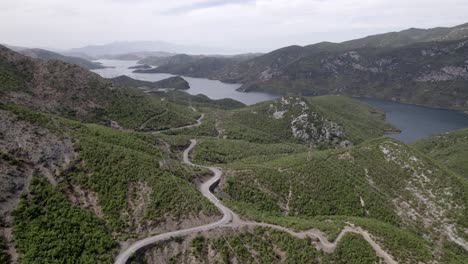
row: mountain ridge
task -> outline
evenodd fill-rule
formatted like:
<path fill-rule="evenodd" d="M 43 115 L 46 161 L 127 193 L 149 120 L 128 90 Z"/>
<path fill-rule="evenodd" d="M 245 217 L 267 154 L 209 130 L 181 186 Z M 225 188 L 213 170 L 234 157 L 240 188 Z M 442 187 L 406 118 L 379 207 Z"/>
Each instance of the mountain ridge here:
<path fill-rule="evenodd" d="M 155 71 L 188 76 L 201 77 L 243 84 L 239 91 L 260 91 L 283 95 L 292 94 L 314 95 L 335 94 L 383 99 L 428 106 L 468 111 L 468 92 L 465 88 L 468 84 L 468 60 L 464 59 L 468 52 L 466 46 L 468 39 L 464 32 L 468 31 L 468 23 L 456 27 L 422 30 L 416 38 L 408 38 L 408 34 L 414 30 L 383 34 L 340 43 L 332 43 L 324 42 L 303 47 L 295 45 L 282 48 L 254 58 L 238 62 L 231 60 L 219 61 L 215 64 L 208 64 L 200 60 L 171 61 L 159 66 Z"/>

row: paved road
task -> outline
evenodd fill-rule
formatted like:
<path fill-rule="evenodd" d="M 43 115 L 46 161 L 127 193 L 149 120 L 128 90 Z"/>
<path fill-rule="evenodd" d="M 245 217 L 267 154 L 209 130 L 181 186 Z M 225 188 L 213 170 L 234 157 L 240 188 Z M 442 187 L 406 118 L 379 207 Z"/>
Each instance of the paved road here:
<path fill-rule="evenodd" d="M 289 228 L 277 225 L 266 223 L 241 220 L 233 211 L 221 203 L 210 190 L 214 186 L 219 182 L 222 176 L 222 172 L 219 168 L 199 165 L 192 163 L 189 158 L 190 153 L 198 142 L 192 138 L 190 146 L 183 152 L 183 160 L 185 164 L 192 166 L 210 169 L 213 173 L 213 177 L 200 185 L 200 192 L 208 199 L 222 212 L 223 216 L 220 220 L 209 224 L 181 230 L 174 231 L 153 236 L 134 242 L 131 246 L 124 251 L 120 253 L 116 259 L 115 264 L 126 264 L 127 260 L 138 250 L 151 244 L 161 241 L 168 240 L 174 237 L 184 236 L 193 233 L 206 231 L 220 227 L 231 227 L 236 228 L 248 226 L 258 226 L 271 228 L 286 232 L 293 236 L 300 238 L 311 237 L 317 238 L 318 242 L 315 242 L 317 249 L 330 253 L 334 251 L 338 243 L 346 233 L 353 233 L 360 234 L 366 240 L 376 253 L 380 257 L 388 264 L 398 264 L 391 255 L 381 248 L 380 246 L 367 231 L 348 223 L 333 242 L 329 241 L 324 233 L 317 229 L 313 229 L 297 232 Z"/>
<path fill-rule="evenodd" d="M 184 163 L 190 165 L 210 169 L 215 175 L 209 180 L 200 185 L 200 192 L 208 199 L 222 212 L 223 216 L 221 219 L 216 222 L 204 225 L 186 229 L 174 231 L 153 236 L 135 242 L 127 249 L 120 253 L 116 259 L 115 264 L 126 264 L 127 260 L 138 250 L 153 243 L 170 239 L 174 237 L 183 236 L 194 233 L 199 232 L 207 231 L 211 229 L 225 225 L 238 218 L 231 210 L 223 205 L 210 191 L 210 187 L 218 183 L 222 176 L 222 172 L 220 169 L 213 167 L 208 167 L 194 164 L 189 161 L 189 153 L 198 142 L 195 140 L 191 140 L 190 146 L 184 151 L 183 156 Z"/>
<path fill-rule="evenodd" d="M 172 128 L 161 130 L 153 131 L 149 132 L 153 134 L 158 134 L 163 132 L 172 131 L 189 128 L 197 127 L 201 125 L 202 123 L 203 117 L 204 119 L 204 114 L 202 113 L 198 119 L 197 119 L 195 124 L 188 125 L 179 127 Z"/>

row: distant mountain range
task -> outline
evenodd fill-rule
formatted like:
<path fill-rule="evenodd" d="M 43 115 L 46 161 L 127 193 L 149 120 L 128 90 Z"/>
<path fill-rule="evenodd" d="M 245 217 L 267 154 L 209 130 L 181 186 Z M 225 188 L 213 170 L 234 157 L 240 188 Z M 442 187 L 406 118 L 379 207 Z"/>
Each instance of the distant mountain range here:
<path fill-rule="evenodd" d="M 151 69 L 138 69 L 133 72 L 140 73 L 150 73 L 173 72 L 183 72 L 193 77 L 204 77 L 207 71 L 212 72 L 221 71 L 229 65 L 233 66 L 238 63 L 260 56 L 262 54 L 252 53 L 247 54 L 241 54 L 229 56 L 223 56 L 219 55 L 217 56 L 195 55 L 179 54 L 172 56 L 161 57 L 155 56 L 148 57 L 138 61 L 138 63 L 159 66 Z"/>
<path fill-rule="evenodd" d="M 241 91 L 261 91 L 279 94 L 300 94 L 313 95 L 334 94 L 378 98 L 437 107 L 457 109 L 468 111 L 468 23 L 454 27 L 426 29 L 411 29 L 366 37 L 341 43 L 324 42 L 306 46 L 288 46 L 250 59 L 238 61 L 226 58 L 221 61 L 214 58 L 176 60 L 168 60 L 167 63 L 158 65 L 157 72 L 218 79 L 228 82 L 242 83 Z"/>
<path fill-rule="evenodd" d="M 125 41 L 123 42 L 115 42 L 103 45 L 93 45 L 72 49 L 65 52 L 65 54 L 84 54 L 91 57 L 98 58 L 115 55 L 119 55 L 132 53 L 149 52 L 185 53 L 192 54 L 211 54 L 226 53 L 230 54 L 235 53 L 231 50 L 221 48 L 186 45 L 182 45 L 159 41 Z"/>
<path fill-rule="evenodd" d="M 105 67 L 98 63 L 92 62 L 86 59 L 78 57 L 65 56 L 57 53 L 42 49 L 23 49 L 18 51 L 20 53 L 24 55 L 32 58 L 46 61 L 53 60 L 57 60 L 72 64 L 74 64 L 87 69 L 101 69 Z"/>

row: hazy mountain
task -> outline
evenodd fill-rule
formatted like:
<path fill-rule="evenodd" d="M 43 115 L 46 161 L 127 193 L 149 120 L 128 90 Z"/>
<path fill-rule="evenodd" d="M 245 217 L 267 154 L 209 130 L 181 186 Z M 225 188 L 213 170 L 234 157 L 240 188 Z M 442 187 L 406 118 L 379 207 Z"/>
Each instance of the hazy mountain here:
<path fill-rule="evenodd" d="M 0 44 L 1 45 L 2 45 L 14 51 L 18 52 L 23 50 L 30 49 L 28 48 L 19 46 L 15 46 L 6 44 Z"/>
<path fill-rule="evenodd" d="M 252 53 L 253 54 L 243 54 L 228 56 L 216 56 L 194 55 L 181 54 L 169 57 L 149 57 L 141 60 L 138 62 L 157 66 L 159 66 L 151 69 L 140 69 L 133 71 L 137 73 L 155 73 L 178 72 L 178 75 L 185 75 L 195 77 L 205 77 L 207 72 L 213 75 L 218 76 L 224 74 L 224 69 L 233 68 L 239 63 L 247 61 L 261 55 Z"/>
<path fill-rule="evenodd" d="M 103 45 L 92 45 L 73 49 L 66 51 L 73 53 L 83 53 L 93 57 L 99 57 L 113 55 L 117 55 L 141 52 L 159 52 L 180 53 L 201 54 L 224 53 L 233 53 L 231 52 L 220 48 L 196 46 L 184 45 L 175 44 L 161 41 L 127 41 L 123 42 L 115 42 Z"/>
<path fill-rule="evenodd" d="M 59 60 L 67 63 L 74 64 L 87 69 L 100 69 L 105 68 L 98 63 L 95 63 L 85 59 L 77 57 L 66 56 L 46 50 L 40 49 L 24 49 L 19 51 L 22 54 L 29 57 L 46 61 L 53 60 Z"/>
<path fill-rule="evenodd" d="M 156 51 L 152 52 L 135 52 L 122 54 L 112 55 L 106 55 L 98 56 L 99 59 L 104 59 L 123 60 L 141 60 L 149 57 L 153 57 L 164 58 L 172 56 L 177 55 L 176 53 L 165 52 L 159 51 Z"/>

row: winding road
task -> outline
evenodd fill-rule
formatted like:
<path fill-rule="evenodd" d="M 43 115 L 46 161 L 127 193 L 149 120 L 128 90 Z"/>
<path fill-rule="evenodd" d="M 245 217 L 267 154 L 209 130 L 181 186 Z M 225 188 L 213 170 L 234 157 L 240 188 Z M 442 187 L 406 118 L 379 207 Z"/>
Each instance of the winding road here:
<path fill-rule="evenodd" d="M 205 115 L 203 114 L 205 113 L 201 113 L 200 117 L 197 119 L 195 124 L 188 125 L 179 127 L 166 129 L 154 131 L 149 132 L 153 134 L 158 134 L 164 132 L 179 130 L 183 129 L 196 127 L 200 126 Z"/>
<path fill-rule="evenodd" d="M 313 229 L 297 232 L 291 229 L 282 226 L 265 223 L 241 220 L 232 210 L 222 204 L 220 200 L 211 192 L 222 178 L 222 171 L 216 167 L 198 165 L 191 162 L 189 158 L 190 153 L 197 143 L 196 139 L 192 139 L 188 148 L 183 151 L 183 162 L 188 165 L 208 169 L 212 171 L 213 175 L 210 179 L 199 186 L 200 193 L 216 206 L 223 215 L 221 219 L 212 223 L 191 228 L 174 231 L 152 236 L 136 241 L 129 247 L 120 253 L 115 260 L 115 264 L 126 264 L 129 258 L 140 249 L 144 247 L 160 241 L 164 241 L 173 238 L 210 230 L 215 228 L 226 227 L 237 228 L 251 226 L 256 226 L 272 228 L 286 232 L 295 237 L 300 238 L 312 237 L 318 239 L 315 243 L 317 249 L 330 253 L 334 251 L 338 243 L 346 233 L 353 233 L 360 234 L 369 244 L 374 250 L 379 257 L 389 264 L 397 264 L 393 257 L 383 249 L 380 246 L 367 231 L 348 223 L 333 242 L 329 241 L 324 233 L 317 229 Z M 203 113 L 196 124 L 178 128 L 179 129 L 190 127 L 199 126 L 203 117 Z"/>
<path fill-rule="evenodd" d="M 120 253 L 116 259 L 115 264 L 126 264 L 128 259 L 138 250 L 153 243 L 170 239 L 174 237 L 183 236 L 194 233 L 199 232 L 207 231 L 211 229 L 225 225 L 229 223 L 234 219 L 238 219 L 237 215 L 219 201 L 210 190 L 211 187 L 218 183 L 222 175 L 222 171 L 215 167 L 209 167 L 197 165 L 190 162 L 189 157 L 189 153 L 198 142 L 195 140 L 191 140 L 190 146 L 184 151 L 183 156 L 184 163 L 190 165 L 210 169 L 215 175 L 209 180 L 201 184 L 199 188 L 201 193 L 208 199 L 222 212 L 223 216 L 221 219 L 216 222 L 191 228 L 174 231 L 153 236 L 134 242 L 131 246 L 124 251 Z"/>

